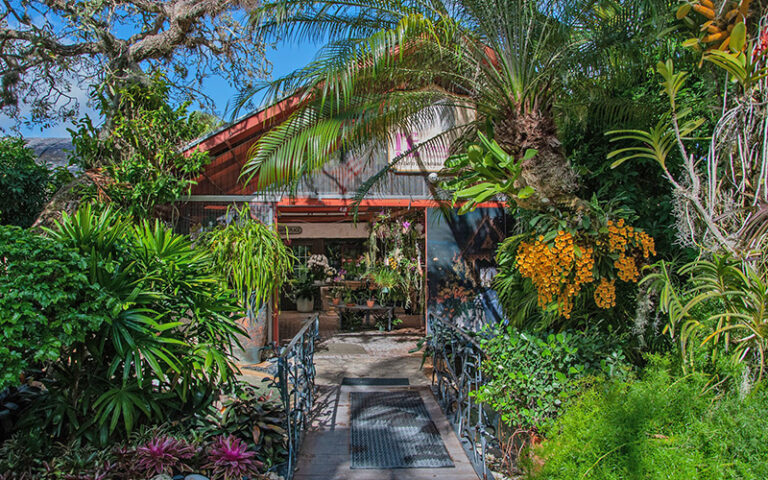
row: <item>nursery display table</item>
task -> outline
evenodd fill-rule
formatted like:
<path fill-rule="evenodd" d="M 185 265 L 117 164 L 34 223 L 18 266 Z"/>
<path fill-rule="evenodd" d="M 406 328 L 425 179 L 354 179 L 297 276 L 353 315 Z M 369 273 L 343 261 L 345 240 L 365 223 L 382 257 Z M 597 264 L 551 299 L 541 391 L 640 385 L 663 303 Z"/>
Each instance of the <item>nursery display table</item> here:
<path fill-rule="evenodd" d="M 370 307 L 366 305 L 358 305 L 350 306 L 342 304 L 335 307 L 338 311 L 339 315 L 339 328 L 341 328 L 342 318 L 342 312 L 359 312 L 364 314 L 364 325 L 374 325 L 371 322 L 371 315 L 377 312 L 387 313 L 387 331 L 391 331 L 394 311 L 394 306 L 382 306 L 377 304 Z"/>

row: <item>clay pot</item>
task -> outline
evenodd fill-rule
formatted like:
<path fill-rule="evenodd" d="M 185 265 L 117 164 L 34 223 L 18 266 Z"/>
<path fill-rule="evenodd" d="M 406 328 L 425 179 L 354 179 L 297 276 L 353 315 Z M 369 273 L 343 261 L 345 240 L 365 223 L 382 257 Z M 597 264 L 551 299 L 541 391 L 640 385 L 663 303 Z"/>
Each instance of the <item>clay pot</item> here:
<path fill-rule="evenodd" d="M 375 300 L 371 299 L 367 300 L 366 301 L 366 305 L 370 308 L 374 306 L 375 304 Z"/>
<path fill-rule="evenodd" d="M 341 300 L 341 299 L 337 297 L 332 299 L 332 304 L 335 305 L 339 305 Z"/>

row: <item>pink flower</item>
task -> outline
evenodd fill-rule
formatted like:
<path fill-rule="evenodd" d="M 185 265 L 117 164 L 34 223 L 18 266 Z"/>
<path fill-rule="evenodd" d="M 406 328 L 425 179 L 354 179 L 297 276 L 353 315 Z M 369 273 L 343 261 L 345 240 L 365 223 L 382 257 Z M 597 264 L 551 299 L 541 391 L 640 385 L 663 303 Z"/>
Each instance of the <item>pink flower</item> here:
<path fill-rule="evenodd" d="M 760 55 L 764 53 L 768 48 L 768 27 L 763 29 L 760 33 L 758 41 L 753 51 L 753 61 Z"/>
<path fill-rule="evenodd" d="M 151 476 L 157 475 L 163 473 L 172 474 L 174 470 L 185 471 L 190 471 L 189 467 L 185 465 L 184 461 L 192 458 L 195 454 L 195 449 L 185 441 L 169 437 L 156 437 L 149 442 L 141 446 L 136 449 L 135 468 Z"/>
<path fill-rule="evenodd" d="M 255 475 L 259 473 L 258 469 L 264 465 L 254 458 L 257 452 L 249 451 L 247 445 L 239 438 L 231 435 L 227 437 L 218 437 L 209 450 L 208 459 L 208 464 L 203 468 L 210 470 L 213 478 L 222 478 L 226 480 L 234 479 L 241 480 L 243 476 Z"/>

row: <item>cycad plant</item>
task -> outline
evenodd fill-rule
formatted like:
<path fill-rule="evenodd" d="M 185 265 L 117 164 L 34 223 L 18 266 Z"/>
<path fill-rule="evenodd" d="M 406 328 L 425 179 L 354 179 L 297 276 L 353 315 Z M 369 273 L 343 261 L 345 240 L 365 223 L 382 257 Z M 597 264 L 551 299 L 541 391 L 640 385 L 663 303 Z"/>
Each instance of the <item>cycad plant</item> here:
<path fill-rule="evenodd" d="M 366 149 L 382 147 L 398 132 L 412 132 L 435 121 L 437 116 L 462 118 L 442 133 L 415 141 L 411 147 L 363 185 L 360 195 L 400 160 L 412 154 L 418 160 L 430 149 L 447 147 L 458 152 L 481 131 L 491 135 L 505 153 L 522 160 L 522 171 L 516 180 L 517 188 L 535 192 L 525 201 L 529 208 L 547 204 L 572 205 L 580 203 L 574 194 L 578 182 L 557 137 L 556 118 L 558 100 L 573 97 L 576 78 L 598 83 L 610 75 L 616 56 L 607 58 L 611 45 L 624 44 L 642 29 L 642 20 L 653 7 L 666 6 L 668 2 L 651 0 L 596 2 L 592 1 L 458 0 L 274 0 L 265 2 L 253 15 L 253 23 L 264 35 L 301 41 L 328 41 L 313 63 L 268 85 L 268 99 L 274 100 L 288 94 L 298 95 L 300 108 L 256 142 L 242 174 L 262 188 L 277 185 L 295 186 L 302 177 L 317 171 L 346 151 L 360 156 Z M 535 150 L 537 155 L 523 159 L 527 150 Z M 253 93 L 246 92 L 243 102 Z"/>

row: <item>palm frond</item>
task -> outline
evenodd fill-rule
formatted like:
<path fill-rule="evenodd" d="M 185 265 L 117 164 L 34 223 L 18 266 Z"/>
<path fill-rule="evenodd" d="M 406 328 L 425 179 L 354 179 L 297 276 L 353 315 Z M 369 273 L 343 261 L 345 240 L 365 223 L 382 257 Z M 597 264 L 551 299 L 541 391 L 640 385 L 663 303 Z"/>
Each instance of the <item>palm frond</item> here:
<path fill-rule="evenodd" d="M 493 123 L 505 119 L 510 112 L 530 109 L 551 112 L 557 96 L 575 77 L 597 79 L 605 77 L 620 56 L 622 40 L 647 33 L 649 29 L 635 24 L 653 24 L 648 12 L 663 10 L 670 2 L 659 0 L 615 1 L 611 2 L 547 0 L 538 3 L 524 0 L 463 0 L 451 3 L 438 0 L 274 0 L 263 4 L 251 17 L 252 24 L 266 37 L 327 43 L 310 64 L 267 85 L 259 85 L 237 98 L 240 106 L 257 91 L 265 91 L 270 102 L 291 94 L 298 94 L 303 106 L 280 126 L 267 133 L 254 145 L 242 177 L 256 180 L 260 188 L 276 185 L 295 185 L 302 175 L 312 175 L 333 159 L 339 150 L 361 149 L 386 139 L 395 129 L 425 124 L 417 118 L 431 102 L 453 100 L 460 95 L 471 100 L 477 113 L 477 123 L 467 131 L 477 131 L 481 121 Z M 385 167 L 363 186 L 369 188 L 390 169 Z M 461 136 L 455 143 L 471 139 Z"/>

